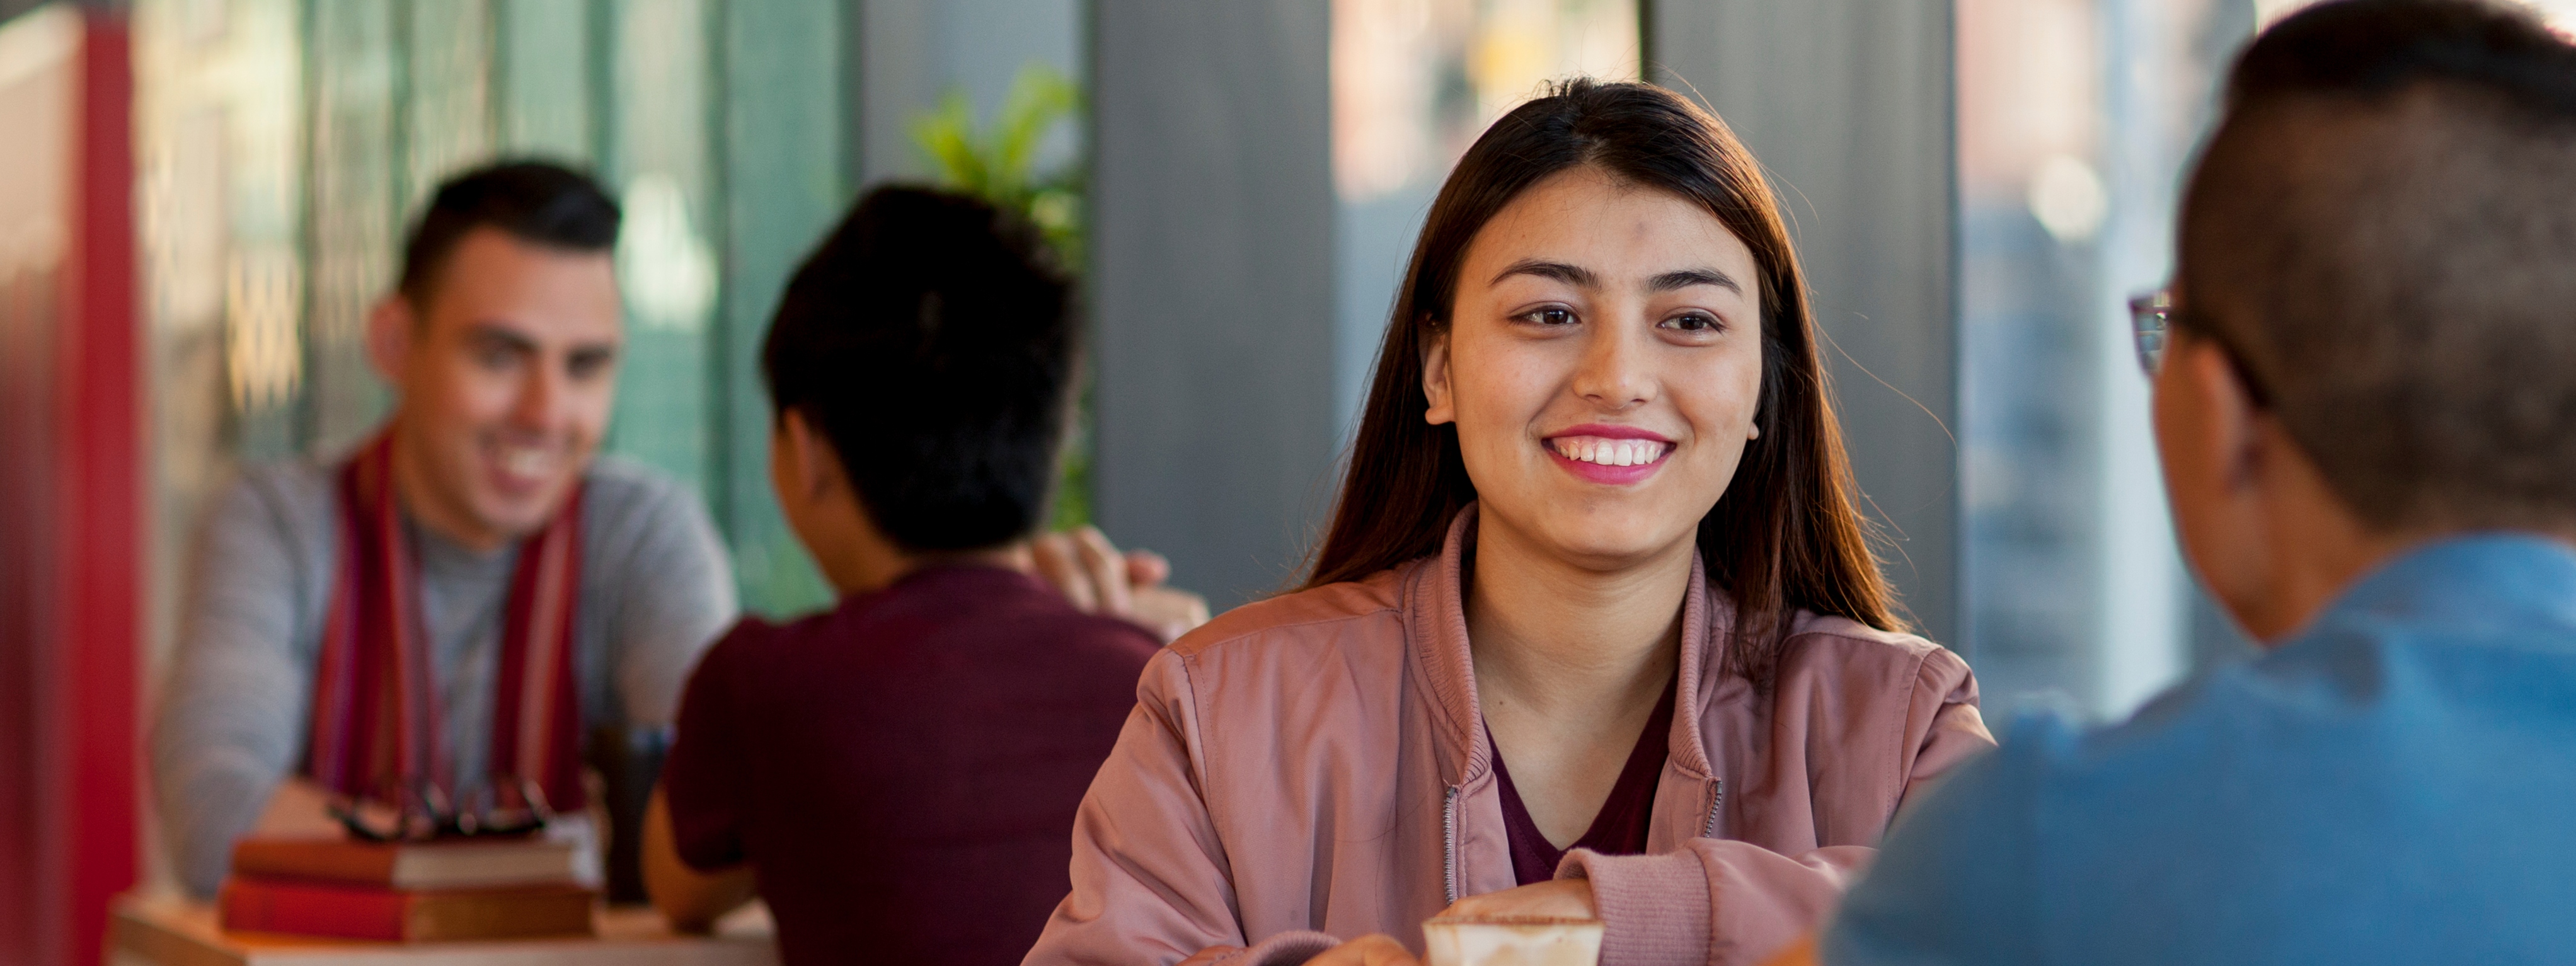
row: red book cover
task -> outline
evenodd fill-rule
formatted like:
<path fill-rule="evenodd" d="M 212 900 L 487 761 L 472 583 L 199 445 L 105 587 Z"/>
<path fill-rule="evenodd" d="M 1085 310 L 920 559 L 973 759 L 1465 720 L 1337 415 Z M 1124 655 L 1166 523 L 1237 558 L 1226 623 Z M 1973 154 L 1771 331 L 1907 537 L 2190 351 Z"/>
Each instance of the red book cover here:
<path fill-rule="evenodd" d="M 414 892 L 235 876 L 226 882 L 219 901 L 222 927 L 228 931 L 251 931 L 399 942 L 525 938 L 591 935 L 593 892 L 577 886 L 561 885 L 470 891 Z"/>
<path fill-rule="evenodd" d="M 575 851 L 570 843 L 537 839 L 481 839 L 420 843 L 372 843 L 340 838 L 250 837 L 235 843 L 231 869 L 241 877 L 264 880 L 300 880 L 397 890 L 488 889 L 571 883 L 576 879 Z"/>

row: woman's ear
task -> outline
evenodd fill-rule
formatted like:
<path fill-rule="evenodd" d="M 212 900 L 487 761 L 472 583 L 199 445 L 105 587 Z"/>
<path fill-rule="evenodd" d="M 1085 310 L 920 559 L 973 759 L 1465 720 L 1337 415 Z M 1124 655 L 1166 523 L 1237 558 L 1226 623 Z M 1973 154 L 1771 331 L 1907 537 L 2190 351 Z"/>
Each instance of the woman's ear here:
<path fill-rule="evenodd" d="M 1428 403 L 1425 415 L 1426 422 L 1433 425 L 1452 423 L 1456 420 L 1452 394 L 1448 331 L 1444 328 L 1433 332 L 1423 352 L 1423 387 Z"/>

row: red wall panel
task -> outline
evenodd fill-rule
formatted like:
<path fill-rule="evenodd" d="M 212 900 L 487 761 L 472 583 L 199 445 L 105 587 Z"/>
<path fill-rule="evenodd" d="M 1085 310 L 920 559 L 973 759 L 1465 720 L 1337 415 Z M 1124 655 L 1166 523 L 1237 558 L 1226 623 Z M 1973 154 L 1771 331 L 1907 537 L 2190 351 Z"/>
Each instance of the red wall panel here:
<path fill-rule="evenodd" d="M 0 26 L 0 135 L 11 147 L 0 155 L 0 963 L 98 963 L 107 906 L 136 876 L 138 789 L 137 679 L 143 615 L 142 351 L 134 303 L 130 73 L 125 25 L 117 18 L 50 7 Z"/>
<path fill-rule="evenodd" d="M 79 56 L 78 154 L 67 259 L 64 413 L 64 520 L 72 534 L 60 549 L 65 578 L 62 646 L 67 649 L 74 707 L 67 709 L 71 772 L 59 780 L 74 805 L 66 837 L 72 842 L 70 963 L 98 963 L 109 901 L 137 879 L 139 746 L 135 700 L 142 637 L 144 548 L 142 369 L 146 362 L 135 311 L 135 237 L 133 232 L 129 39 L 122 20 L 95 16 L 86 23 Z"/>

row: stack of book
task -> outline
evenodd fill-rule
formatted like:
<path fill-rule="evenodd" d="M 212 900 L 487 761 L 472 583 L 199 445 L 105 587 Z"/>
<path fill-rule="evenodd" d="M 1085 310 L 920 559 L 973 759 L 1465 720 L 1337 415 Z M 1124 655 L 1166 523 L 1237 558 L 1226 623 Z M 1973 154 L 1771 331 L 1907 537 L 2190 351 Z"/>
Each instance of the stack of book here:
<path fill-rule="evenodd" d="M 235 845 L 232 874 L 219 899 L 221 926 L 226 930 L 403 942 L 509 939 L 592 935 L 594 892 L 577 882 L 573 845 L 534 838 L 393 843 L 317 838 L 251 838 Z"/>

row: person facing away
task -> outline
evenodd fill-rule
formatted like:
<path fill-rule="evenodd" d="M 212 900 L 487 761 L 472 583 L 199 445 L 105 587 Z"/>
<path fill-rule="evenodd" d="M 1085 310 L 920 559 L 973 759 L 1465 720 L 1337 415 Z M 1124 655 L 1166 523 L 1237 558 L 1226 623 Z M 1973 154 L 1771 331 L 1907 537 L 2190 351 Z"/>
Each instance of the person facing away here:
<path fill-rule="evenodd" d="M 1024 572 L 1029 537 L 1042 521 L 1067 421 L 1079 340 L 1070 287 L 1030 227 L 973 198 L 892 186 L 871 192 L 797 271 L 776 314 L 761 356 L 775 411 L 771 474 L 787 522 L 842 597 L 835 609 L 784 625 L 746 619 L 711 649 L 689 681 L 671 754 L 647 822 L 647 884 L 674 926 L 696 931 L 758 889 L 774 914 L 784 962 L 1016 963 L 1065 889 L 1074 809 L 1134 703 L 1137 677 L 1163 642 L 1133 622 L 1081 611 L 1060 592 Z M 1084 543 L 1094 561 L 1113 559 L 1094 534 Z"/>
<path fill-rule="evenodd" d="M 1758 165 L 1722 124 L 1667 90 L 1578 79 L 1509 112 L 1468 149 L 1431 208 L 1396 307 L 1331 525 L 1304 589 L 1229 612 L 1153 657 L 1137 706 L 1082 805 L 1073 843 L 1072 886 L 1026 963 L 1412 963 L 1434 913 L 1600 916 L 1606 963 L 1749 963 L 1814 926 L 1915 788 L 1990 744 L 1968 667 L 1952 653 L 1903 631 L 1854 506 L 1796 257 Z"/>
<path fill-rule="evenodd" d="M 2565 963 L 2576 950 L 2576 493 L 2576 61 L 2576 50 L 2517 8 L 2454 0 L 2351 0 L 2312 7 L 2272 26 L 2234 64 L 2224 120 L 2192 173 L 2181 216 L 2169 331 L 2154 369 L 2154 427 L 2181 545 L 2196 574 L 2265 652 L 2176 687 L 2123 724 L 2087 734 L 2047 717 L 2016 723 L 2001 751 L 1964 769 L 1903 819 L 1821 943 L 1832 964 Z"/>
<path fill-rule="evenodd" d="M 382 428 L 348 454 L 250 469 L 212 504 L 191 560 L 175 659 L 153 730 L 154 787 L 180 881 L 195 895 L 211 895 L 227 872 L 231 844 L 267 815 L 271 827 L 314 829 L 329 796 L 448 814 L 539 802 L 581 824 L 583 729 L 667 725 L 688 667 L 736 611 L 727 556 L 698 500 L 671 480 L 637 464 L 597 455 L 611 412 L 623 335 L 611 250 L 620 221 L 617 206 L 586 176 L 549 164 L 518 161 L 472 170 L 441 185 L 407 239 L 398 283 L 367 316 L 369 358 L 398 397 Z"/>

